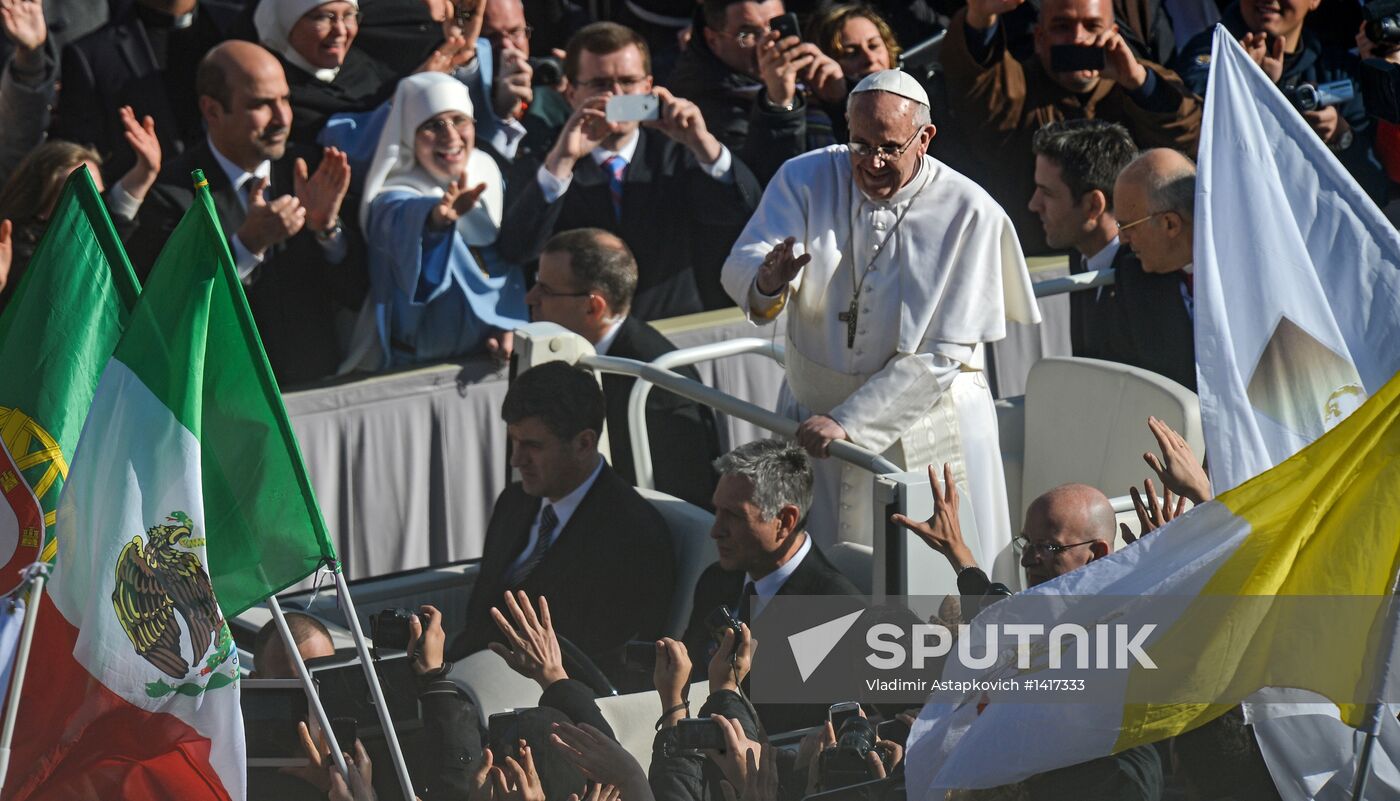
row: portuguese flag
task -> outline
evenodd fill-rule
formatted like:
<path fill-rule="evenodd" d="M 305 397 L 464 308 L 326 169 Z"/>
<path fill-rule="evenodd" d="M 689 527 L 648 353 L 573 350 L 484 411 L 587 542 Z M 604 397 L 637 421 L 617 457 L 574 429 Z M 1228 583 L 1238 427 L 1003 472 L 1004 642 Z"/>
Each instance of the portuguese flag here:
<path fill-rule="evenodd" d="M 35 251 L 13 297 L 0 318 L 0 595 L 11 591 L 20 583 L 19 570 L 38 560 L 41 542 L 54 523 L 59 496 L 99 377 L 119 339 L 138 294 L 137 281 L 86 166 L 71 174 L 54 209 L 47 232 Z"/>
<path fill-rule="evenodd" d="M 166 244 L 115 351 L 102 372 L 58 513 L 58 559 L 39 621 L 30 671 L 24 690 L 13 764 L 30 770 L 28 775 L 12 770 L 13 799 L 238 799 L 244 795 L 245 756 L 238 690 L 238 659 L 225 619 L 311 574 L 333 552 L 202 176 L 196 172 L 196 201 Z"/>

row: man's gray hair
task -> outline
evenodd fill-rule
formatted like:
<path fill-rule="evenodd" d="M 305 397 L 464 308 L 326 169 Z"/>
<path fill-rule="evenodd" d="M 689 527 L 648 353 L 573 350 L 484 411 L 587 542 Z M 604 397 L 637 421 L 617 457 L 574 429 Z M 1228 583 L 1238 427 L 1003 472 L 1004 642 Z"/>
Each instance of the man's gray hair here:
<path fill-rule="evenodd" d="M 735 475 L 748 479 L 754 487 L 750 500 L 759 510 L 764 520 L 771 520 L 783 506 L 790 504 L 798 509 L 800 521 L 804 520 L 811 506 L 814 480 L 811 462 L 807 452 L 791 441 L 776 439 L 762 439 L 742 445 L 715 460 L 714 467 L 722 475 Z"/>

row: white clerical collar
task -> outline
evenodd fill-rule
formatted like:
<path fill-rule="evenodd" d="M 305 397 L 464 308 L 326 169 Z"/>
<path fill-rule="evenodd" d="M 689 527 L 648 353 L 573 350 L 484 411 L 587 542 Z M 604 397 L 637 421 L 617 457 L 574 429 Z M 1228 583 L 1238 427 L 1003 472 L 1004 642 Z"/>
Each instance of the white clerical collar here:
<path fill-rule="evenodd" d="M 751 603 L 750 612 L 750 620 L 756 617 L 764 604 L 777 593 L 796 570 L 811 549 L 813 539 L 804 533 L 804 541 L 795 554 L 778 569 L 757 580 L 746 574 L 745 583 L 754 582 L 756 596 Z"/>
<path fill-rule="evenodd" d="M 340 71 L 340 67 L 332 68 L 318 68 L 313 65 L 291 46 L 282 54 L 290 63 L 321 81 L 327 83 L 333 82 Z"/>
<path fill-rule="evenodd" d="M 918 172 L 888 200 L 879 200 L 871 198 L 857 185 L 857 189 L 865 202 L 885 206 L 896 206 L 908 201 L 921 190 L 932 174 L 933 170 L 930 164 L 931 158 L 926 156 L 920 159 Z M 855 177 L 853 172 L 851 180 L 855 183 Z"/>
<path fill-rule="evenodd" d="M 624 315 L 611 324 L 600 339 L 594 345 L 595 352 L 599 355 L 607 355 L 620 330 L 621 326 L 627 317 Z"/>
<path fill-rule="evenodd" d="M 1120 240 L 1116 235 L 1109 243 L 1094 255 L 1085 257 L 1084 264 L 1086 271 L 1096 271 L 1110 269 L 1120 247 Z"/>
<path fill-rule="evenodd" d="M 246 208 L 247 198 L 247 190 L 244 184 L 251 179 L 270 178 L 271 164 L 270 160 L 264 160 L 250 173 L 226 158 L 219 150 L 212 140 L 207 139 L 209 146 L 220 168 L 228 178 L 239 198 Z"/>
<path fill-rule="evenodd" d="M 590 155 L 594 160 L 600 166 L 611 157 L 616 156 L 621 157 L 628 166 L 633 159 L 640 139 L 638 132 L 634 130 L 628 139 L 615 151 L 610 151 L 600 147 L 593 150 Z"/>

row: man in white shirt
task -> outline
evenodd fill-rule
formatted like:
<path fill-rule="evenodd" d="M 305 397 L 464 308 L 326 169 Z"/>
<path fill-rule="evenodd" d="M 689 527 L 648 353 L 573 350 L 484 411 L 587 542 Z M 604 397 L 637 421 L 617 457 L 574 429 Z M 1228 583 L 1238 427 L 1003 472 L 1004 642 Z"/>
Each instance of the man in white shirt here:
<path fill-rule="evenodd" d="M 601 229 L 585 228 L 558 233 L 545 244 L 532 288 L 526 296 L 533 320 L 556 323 L 588 339 L 598 354 L 649 362 L 677 349 L 662 333 L 629 313 L 637 280 L 637 265 L 628 247 L 617 236 Z M 652 460 L 654 489 L 708 509 L 717 478 L 710 463 L 719 456 L 718 432 L 712 412 L 706 407 L 656 387 L 647 395 L 646 422 Z M 606 372 L 600 377 L 607 407 L 607 426 L 612 466 L 627 483 L 637 483 L 627 410 L 635 378 Z M 676 368 L 684 376 L 700 382 L 700 376 L 692 366 Z"/>
<path fill-rule="evenodd" d="M 969 503 L 983 560 L 998 576 L 1014 582 L 1016 575 L 994 406 L 983 371 L 986 344 L 1004 338 L 1007 319 L 1034 324 L 1040 320 L 1025 263 L 1009 218 L 985 191 L 925 153 L 934 134 L 926 92 L 911 76 L 894 70 L 872 73 L 852 90 L 847 112 L 852 142 L 788 160 L 768 186 L 763 201 L 723 268 L 724 287 L 756 324 L 771 322 L 785 307 L 787 326 L 786 380 L 779 411 L 801 422 L 796 438 L 813 456 L 824 457 L 833 440 L 850 440 L 911 469 L 930 461 L 953 462 L 958 482 L 977 488 Z M 867 543 L 886 526 L 872 507 L 872 476 L 858 467 L 823 459 L 817 466 L 817 501 L 808 527 L 820 545 L 846 541 Z"/>
<path fill-rule="evenodd" d="M 631 639 L 656 639 L 667 620 L 674 590 L 675 565 L 670 536 L 661 515 L 611 469 L 596 449 L 604 418 L 603 396 L 591 372 L 559 362 L 548 362 L 521 373 L 513 381 L 501 408 L 511 449 L 510 465 L 519 471 L 520 481 L 509 485 L 496 500 L 482 549 L 482 558 L 467 607 L 463 632 L 453 643 L 449 658 L 460 659 L 502 638 L 489 612 L 509 589 L 548 598 L 555 629 L 609 675 L 621 675 L 623 646 Z"/>
<path fill-rule="evenodd" d="M 609 230 L 628 244 L 638 262 L 639 276 L 633 313 L 645 321 L 702 310 L 700 279 L 717 271 L 722 255 L 758 202 L 759 187 L 751 172 L 710 133 L 696 105 L 652 84 L 649 51 L 639 34 L 615 23 L 602 22 L 584 27 L 571 40 L 564 64 L 572 113 L 546 157 L 518 159 L 508 188 L 507 205 L 498 246 L 503 257 L 525 265 L 538 258 L 543 242 L 556 232 L 585 227 Z M 650 121 L 607 121 L 607 101 L 618 95 L 651 95 L 658 115 Z"/>
<path fill-rule="evenodd" d="M 137 216 L 137 226 L 126 243 L 137 273 L 143 277 L 194 199 L 191 170 L 203 170 L 272 368 L 283 387 L 332 374 L 341 359 L 333 320 L 339 310 L 357 308 L 367 282 L 360 250 L 340 221 L 340 207 L 349 186 L 350 168 L 343 152 L 326 148 L 313 175 L 304 160 L 288 153 L 287 142 L 292 119 L 288 85 L 279 61 L 265 49 L 249 42 L 229 41 L 210 50 L 201 63 L 196 80 L 207 139 L 165 166 Z"/>

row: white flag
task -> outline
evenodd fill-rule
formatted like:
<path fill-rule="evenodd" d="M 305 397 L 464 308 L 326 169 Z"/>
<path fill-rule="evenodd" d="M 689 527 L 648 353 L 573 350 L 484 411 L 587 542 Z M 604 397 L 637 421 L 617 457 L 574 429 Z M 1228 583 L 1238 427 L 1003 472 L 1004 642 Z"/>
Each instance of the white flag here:
<path fill-rule="evenodd" d="M 1201 408 L 1212 478 L 1217 492 L 1227 490 L 1279 463 L 1335 425 L 1400 370 L 1400 235 L 1308 125 L 1222 26 L 1217 27 L 1200 145 L 1194 244 L 1196 303 L 1195 334 Z M 1341 801 L 1349 798 L 1361 736 L 1339 720 L 1337 708 L 1294 691 L 1272 691 L 1267 703 L 1244 705 L 1271 773 L 1285 801 Z M 1400 726 L 1384 727 L 1369 786 L 1376 797 L 1400 797 Z"/>

